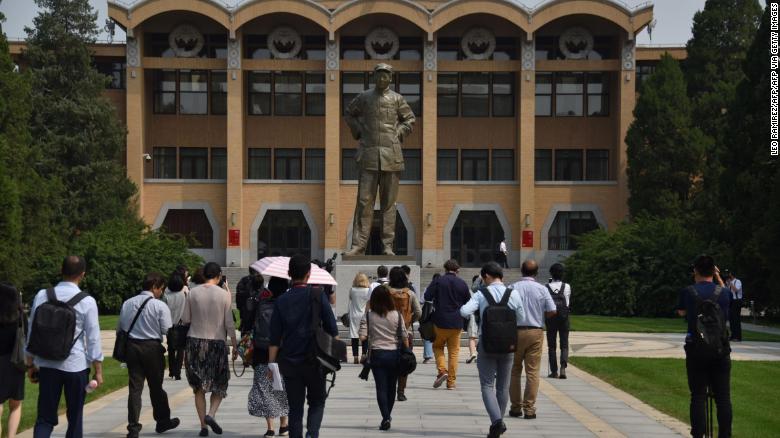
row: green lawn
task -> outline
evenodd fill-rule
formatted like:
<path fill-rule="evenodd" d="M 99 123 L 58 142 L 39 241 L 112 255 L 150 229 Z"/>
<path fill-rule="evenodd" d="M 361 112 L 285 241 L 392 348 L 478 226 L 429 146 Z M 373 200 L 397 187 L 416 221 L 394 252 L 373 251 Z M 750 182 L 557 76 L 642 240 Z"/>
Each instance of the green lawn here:
<path fill-rule="evenodd" d="M 99 315 L 99 323 L 101 330 L 115 330 L 117 326 L 119 318 L 118 314 L 114 315 Z"/>
<path fill-rule="evenodd" d="M 95 391 L 87 395 L 86 400 L 87 403 L 127 385 L 128 383 L 127 370 L 120 367 L 120 363 L 112 358 L 106 357 L 104 363 L 103 375 L 104 379 L 104 384 Z M 37 411 L 38 385 L 30 383 L 28 378 L 25 382 L 25 397 L 22 407 L 22 417 L 19 431 L 30 428 L 34 425 Z M 5 426 L 7 425 L 8 407 L 6 402 L 3 414 L 2 423 L 4 424 L 2 437 L 6 437 L 7 432 Z M 64 396 L 60 403 L 60 414 L 65 412 Z"/>
<path fill-rule="evenodd" d="M 683 333 L 686 329 L 684 318 L 653 318 L 631 317 L 615 317 L 592 315 L 571 315 L 571 331 L 617 332 L 660 333 Z M 743 330 L 743 341 L 752 341 L 780 342 L 780 335 L 768 334 Z"/>
<path fill-rule="evenodd" d="M 689 393 L 684 359 L 661 359 L 613 357 L 609 358 L 573 357 L 569 361 L 580 368 L 629 393 L 661 411 L 689 424 Z M 780 408 L 780 400 L 777 396 L 776 385 L 768 382 L 777 382 L 780 377 L 780 369 L 777 362 L 765 361 L 732 361 L 731 394 L 733 410 L 733 426 L 732 435 L 736 437 L 776 437 L 780 427 L 780 417 L 776 413 L 776 409 Z"/>

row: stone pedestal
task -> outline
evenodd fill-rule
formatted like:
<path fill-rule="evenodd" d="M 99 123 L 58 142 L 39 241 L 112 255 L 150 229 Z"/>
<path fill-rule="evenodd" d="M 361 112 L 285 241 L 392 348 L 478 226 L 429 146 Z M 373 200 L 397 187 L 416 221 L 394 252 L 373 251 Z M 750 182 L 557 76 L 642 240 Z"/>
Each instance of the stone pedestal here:
<path fill-rule="evenodd" d="M 395 266 L 407 265 L 412 269 L 409 278 L 419 293 L 420 281 L 420 266 L 416 264 L 416 259 L 412 256 L 395 256 L 373 255 L 365 255 L 363 256 L 340 256 L 336 262 L 332 274 L 338 283 L 336 290 L 336 313 L 337 317 L 347 312 L 349 299 L 349 293 L 354 279 L 357 273 L 361 272 L 367 275 L 370 281 L 376 280 L 376 273 L 378 266 L 383 265 L 387 267 L 388 271 Z"/>

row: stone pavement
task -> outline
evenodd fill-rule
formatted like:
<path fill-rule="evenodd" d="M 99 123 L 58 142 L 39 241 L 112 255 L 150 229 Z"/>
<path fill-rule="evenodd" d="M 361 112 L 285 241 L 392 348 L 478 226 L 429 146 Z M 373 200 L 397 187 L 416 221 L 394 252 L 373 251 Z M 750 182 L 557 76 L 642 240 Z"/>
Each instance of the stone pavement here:
<path fill-rule="evenodd" d="M 393 415 L 393 429 L 380 433 L 377 429 L 380 419 L 371 378 L 368 382 L 357 379 L 359 365 L 345 365 L 338 377 L 327 403 L 321 436 L 327 438 L 385 437 L 484 437 L 488 433 L 489 421 L 481 400 L 476 364 L 464 364 L 467 349 L 462 349 L 456 390 L 433 389 L 431 385 L 435 374 L 435 367 L 432 363 L 419 365 L 417 370 L 410 378 L 407 390 L 408 402 L 396 403 Z M 685 435 L 688 428 L 684 424 L 653 409 L 634 398 L 591 376 L 570 366 L 567 380 L 542 378 L 537 404 L 539 417 L 534 420 L 507 418 L 508 430 L 504 437 L 517 437 L 523 434 L 540 437 L 668 437 Z M 232 376 L 228 395 L 220 408 L 217 419 L 225 431 L 223 437 L 260 437 L 265 431 L 265 420 L 247 415 L 247 395 L 251 385 L 251 371 L 247 370 L 242 378 Z M 85 407 L 85 437 L 117 438 L 125 436 L 127 389 L 121 389 Z M 167 379 L 165 383 L 174 415 L 182 419 L 182 426 L 164 435 L 170 437 L 194 437 L 199 430 L 191 391 L 184 380 L 178 382 Z M 147 391 L 143 395 L 144 408 L 141 421 L 145 426 L 141 436 L 156 436 Z M 62 416 L 53 436 L 64 437 L 66 422 Z M 18 436 L 25 438 L 33 436 L 29 429 Z M 547 374 L 546 358 L 543 358 L 542 373 Z"/>

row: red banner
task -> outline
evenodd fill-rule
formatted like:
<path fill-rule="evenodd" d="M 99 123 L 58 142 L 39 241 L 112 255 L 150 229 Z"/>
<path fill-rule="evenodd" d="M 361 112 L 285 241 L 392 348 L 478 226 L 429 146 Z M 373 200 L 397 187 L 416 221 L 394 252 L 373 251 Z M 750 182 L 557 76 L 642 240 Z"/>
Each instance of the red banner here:
<path fill-rule="evenodd" d="M 235 246 L 240 246 L 240 230 L 238 229 L 230 229 L 229 231 L 228 246 L 234 247 Z"/>
<path fill-rule="evenodd" d="M 527 247 L 533 247 L 534 245 L 533 240 L 533 231 L 531 230 L 523 230 L 522 233 L 522 247 L 526 248 Z"/>

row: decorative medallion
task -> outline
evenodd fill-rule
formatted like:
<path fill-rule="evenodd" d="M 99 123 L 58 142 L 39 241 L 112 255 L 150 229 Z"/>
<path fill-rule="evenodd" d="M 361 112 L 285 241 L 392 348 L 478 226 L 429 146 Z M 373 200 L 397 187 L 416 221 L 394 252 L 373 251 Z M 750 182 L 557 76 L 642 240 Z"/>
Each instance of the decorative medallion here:
<path fill-rule="evenodd" d="M 241 41 L 238 39 L 230 39 L 227 46 L 228 52 L 228 68 L 233 69 L 241 69 Z"/>
<path fill-rule="evenodd" d="M 622 70 L 634 70 L 635 64 L 635 45 L 634 41 L 625 41 L 623 45 L 621 58 L 622 62 Z"/>
<path fill-rule="evenodd" d="M 192 25 L 188 24 L 181 24 L 172 30 L 169 35 L 169 44 L 174 53 L 178 57 L 197 57 L 204 45 L 205 41 L 203 36 L 199 30 Z"/>
<path fill-rule="evenodd" d="M 293 59 L 299 54 L 302 47 L 302 38 L 295 29 L 285 26 L 281 26 L 274 29 L 268 36 L 267 45 L 272 54 L 275 59 Z"/>
<path fill-rule="evenodd" d="M 566 30 L 559 38 L 559 47 L 561 51 L 567 59 L 586 59 L 593 48 L 594 44 L 594 40 L 592 34 L 586 29 L 582 27 L 574 27 Z"/>
<path fill-rule="evenodd" d="M 128 66 L 133 67 L 140 67 L 140 53 L 138 40 L 134 38 L 128 37 L 126 44 L 126 61 Z"/>
<path fill-rule="evenodd" d="M 528 41 L 523 39 L 521 50 L 522 64 L 522 70 L 527 70 L 531 71 L 535 70 L 535 40 Z"/>
<path fill-rule="evenodd" d="M 437 68 L 437 55 L 436 40 L 431 41 L 426 41 L 424 47 L 424 66 L 425 70 L 430 71 L 435 71 Z"/>
<path fill-rule="evenodd" d="M 378 60 L 388 60 L 393 58 L 398 51 L 400 45 L 398 35 L 392 30 L 385 27 L 376 27 L 365 37 L 365 48 L 371 59 Z"/>
<path fill-rule="evenodd" d="M 338 40 L 333 41 L 328 41 L 326 45 L 326 66 L 327 70 L 339 70 L 339 47 Z"/>
<path fill-rule="evenodd" d="M 462 36 L 461 41 L 461 47 L 468 60 L 489 60 L 495 50 L 496 42 L 494 34 L 489 29 L 481 27 L 477 27 L 471 29 Z"/>

